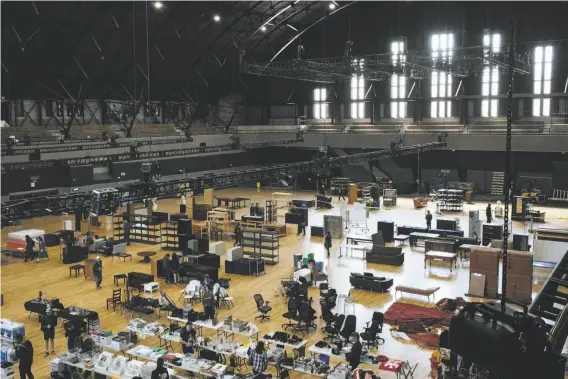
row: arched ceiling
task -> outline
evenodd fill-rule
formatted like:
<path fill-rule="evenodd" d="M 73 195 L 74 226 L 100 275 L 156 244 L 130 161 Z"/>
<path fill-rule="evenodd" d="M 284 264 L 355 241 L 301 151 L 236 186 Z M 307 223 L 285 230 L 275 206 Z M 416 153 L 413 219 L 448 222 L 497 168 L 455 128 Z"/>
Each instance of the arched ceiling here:
<path fill-rule="evenodd" d="M 268 58 L 298 32 L 329 12 L 329 1 L 241 1 L 229 2 L 163 1 L 161 9 L 157 9 L 154 2 L 128 2 L 116 1 L 94 2 L 3 2 L 1 3 L 2 25 L 2 95 L 8 98 L 87 98 L 146 99 L 150 81 L 150 100 L 181 100 L 197 96 L 220 97 L 240 87 L 238 76 L 233 75 L 238 68 L 239 51 L 245 50 L 247 58 L 262 59 Z"/>

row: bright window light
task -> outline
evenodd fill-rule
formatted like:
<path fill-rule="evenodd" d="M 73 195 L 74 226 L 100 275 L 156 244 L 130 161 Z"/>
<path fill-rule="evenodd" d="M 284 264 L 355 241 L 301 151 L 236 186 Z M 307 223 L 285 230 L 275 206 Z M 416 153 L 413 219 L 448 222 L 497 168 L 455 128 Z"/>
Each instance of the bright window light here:
<path fill-rule="evenodd" d="M 406 101 L 399 101 L 406 98 L 406 76 L 396 74 L 391 76 L 391 118 L 406 118 Z M 392 41 L 391 46 L 392 62 L 393 66 L 406 61 L 405 41 Z"/>
<path fill-rule="evenodd" d="M 537 46 L 534 51 L 533 88 L 533 94 L 538 95 L 549 95 L 551 92 L 552 70 L 553 50 L 553 46 Z M 550 98 L 537 98 L 533 100 L 533 116 L 537 117 L 550 115 Z"/>
<path fill-rule="evenodd" d="M 329 118 L 328 110 L 329 108 L 327 102 L 327 92 L 325 88 L 315 88 L 314 91 L 314 119 L 325 119 Z"/>
<path fill-rule="evenodd" d="M 350 114 L 352 119 L 361 119 L 365 117 L 364 107 L 365 87 L 365 81 L 363 73 L 356 73 L 352 75 L 350 90 L 351 100 Z M 363 69 L 364 67 L 364 59 L 353 59 L 352 64 L 353 67 Z"/>
<path fill-rule="evenodd" d="M 499 96 L 499 69 L 496 65 L 492 64 L 486 59 L 484 62 L 485 68 L 484 66 L 482 77 L 482 86 L 481 117 L 498 117 L 498 105 L 499 101 L 493 97 Z M 484 51 L 484 56 L 488 57 L 492 54 L 500 52 L 501 46 L 501 35 L 497 33 L 492 33 L 485 31 L 483 38 L 483 44 L 486 49 Z"/>
<path fill-rule="evenodd" d="M 451 101 L 447 99 L 452 97 L 452 79 L 451 74 L 444 72 L 438 71 L 432 73 L 431 90 L 431 95 L 433 99 L 431 105 L 431 118 L 438 118 L 451 117 Z M 432 56 L 434 67 L 438 62 L 450 64 L 452 60 L 455 42 L 453 33 L 433 34 L 431 38 Z"/>

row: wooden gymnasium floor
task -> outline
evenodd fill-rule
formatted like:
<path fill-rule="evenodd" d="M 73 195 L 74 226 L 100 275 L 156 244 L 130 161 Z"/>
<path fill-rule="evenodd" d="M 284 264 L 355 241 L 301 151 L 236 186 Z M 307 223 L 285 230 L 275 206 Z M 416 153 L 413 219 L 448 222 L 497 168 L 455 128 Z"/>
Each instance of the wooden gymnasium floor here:
<path fill-rule="evenodd" d="M 308 229 L 308 236 L 295 236 L 295 225 L 288 227 L 288 235 L 281 240 L 280 264 L 267 267 L 267 273 L 258 277 L 241 276 L 224 274 L 224 266 L 220 270 L 220 276 L 232 278 L 229 294 L 234 297 L 235 309 L 220 309 L 220 320 L 229 315 L 239 319 L 253 321 L 258 314 L 252 296 L 258 292 L 272 304 L 271 320 L 260 324 L 261 335 L 270 331 L 277 331 L 286 320 L 281 315 L 286 312 L 286 299 L 275 295 L 281 278 L 288 278 L 293 271 L 293 253 L 315 253 L 317 261 L 325 261 L 330 286 L 337 289 L 339 294 L 348 294 L 350 287 L 348 273 L 368 271 L 394 278 L 395 285 L 404 284 L 423 287 L 441 286 L 435 298 L 464 296 L 468 289 L 468 262 L 458 262 L 458 268 L 450 274 L 447 263 L 434 264 L 430 271 L 423 268 L 423 249 L 418 247 L 415 252 L 405 246 L 405 262 L 402 267 L 368 264 L 356 256 L 337 259 L 340 240 L 334 240 L 331 260 L 326 259 L 322 238 L 310 238 Z M 94 281 L 69 277 L 68 266 L 59 262 L 59 248 L 50 248 L 50 262 L 34 263 L 25 263 L 21 260 L 2 266 L 2 292 L 5 304 L 2 308 L 2 317 L 25 323 L 27 335 L 33 343 L 35 350 L 33 371 L 37 378 L 48 378 L 50 358 L 43 358 L 44 344 L 37 316 L 29 317 L 23 306 L 24 302 L 37 296 L 38 291 L 42 291 L 49 297 L 58 297 L 65 306 L 78 306 L 98 311 L 102 328 L 116 332 L 126 329 L 127 320 L 117 313 L 105 310 L 105 300 L 114 288 L 112 275 L 134 271 L 150 273 L 150 265 L 142 263 L 135 253 L 145 250 L 155 250 L 159 254 L 152 259 L 158 259 L 167 253 L 157 246 L 134 243 L 127 249 L 133 256 L 133 261 L 113 260 L 103 257 L 103 290 L 96 291 Z M 404 343 L 392 338 L 387 325 L 382 331 L 386 341 L 379 349 L 380 353 L 396 359 L 409 360 L 412 364 L 419 363 L 414 378 L 426 378 L 429 371 L 429 357 L 431 352 L 411 343 Z M 355 309 L 347 312 L 356 314 L 358 330 L 362 329 L 374 311 L 386 311 L 395 300 L 393 288 L 390 293 L 382 294 L 353 290 L 352 294 L 356 300 Z M 419 225 L 424 223 L 425 210 L 414 210 L 411 199 L 398 198 L 398 206 L 391 209 L 371 212 L 368 222 L 372 232 L 376 231 L 376 220 L 390 220 L 403 224 Z M 61 229 L 62 221 L 70 216 L 51 216 L 26 220 L 23 226 L 4 228 L 1 233 L 4 242 L 9 232 L 19 229 L 39 228 L 51 233 Z M 218 196 L 244 196 L 262 204 L 271 197 L 271 190 L 233 188 L 214 192 Z M 566 210 L 546 207 L 547 225 L 568 226 Z M 309 220 L 311 225 L 323 225 L 323 214 L 340 214 L 336 196 L 333 198 L 335 206 L 332 210 L 310 210 Z M 159 211 L 178 213 L 179 199 L 159 200 Z M 467 229 L 467 209 L 479 208 L 484 216 L 485 202 L 472 205 L 465 204 L 465 211 L 455 216 L 461 219 L 462 228 Z M 549 274 L 549 270 L 535 268 L 533 290 L 537 291 Z M 67 349 L 63 330 L 58 328 L 56 334 L 56 351 L 61 354 Z M 173 299 L 177 300 L 182 286 L 167 285 L 160 279 L 160 285 L 165 288 Z M 311 287 L 310 292 L 319 315 L 319 291 Z M 313 199 L 313 193 L 299 192 L 293 194 L 293 198 Z M 323 335 L 319 331 L 309 334 L 310 344 L 317 342 Z M 410 295 L 404 301 L 423 304 L 424 298 Z M 524 229 L 524 224 L 514 222 L 514 231 L 519 232 Z M 102 235 L 112 235 L 104 226 L 98 232 Z M 237 210 L 237 219 L 246 212 L 249 208 Z M 291 372 L 293 378 L 307 375 Z M 382 371 L 383 378 L 395 377 Z M 158 343 L 149 339 L 144 344 Z M 323 321 L 318 319 L 318 326 L 323 326 Z"/>

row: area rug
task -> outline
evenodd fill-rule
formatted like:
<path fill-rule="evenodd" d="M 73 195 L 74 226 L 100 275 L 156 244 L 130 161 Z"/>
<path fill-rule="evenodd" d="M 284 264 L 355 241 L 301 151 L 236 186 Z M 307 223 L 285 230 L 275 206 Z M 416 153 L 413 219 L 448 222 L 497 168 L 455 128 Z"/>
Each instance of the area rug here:
<path fill-rule="evenodd" d="M 391 306 L 384 315 L 384 322 L 391 325 L 397 325 L 401 323 L 408 323 L 412 322 L 431 327 L 434 326 L 449 326 L 449 322 L 452 316 L 452 312 L 445 312 L 435 308 L 421 306 L 397 301 L 393 304 Z"/>

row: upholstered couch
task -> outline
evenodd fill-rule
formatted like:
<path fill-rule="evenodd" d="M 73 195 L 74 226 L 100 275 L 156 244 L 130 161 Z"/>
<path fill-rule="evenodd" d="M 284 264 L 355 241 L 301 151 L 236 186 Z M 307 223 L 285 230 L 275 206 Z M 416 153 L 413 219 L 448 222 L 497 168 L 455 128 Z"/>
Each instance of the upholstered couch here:
<path fill-rule="evenodd" d="M 385 246 L 373 245 L 372 251 L 367 251 L 366 256 L 366 261 L 372 263 L 392 265 L 397 266 L 401 266 L 404 262 L 404 253 L 402 253 L 402 248 L 398 247 L 389 247 Z"/>
<path fill-rule="evenodd" d="M 389 291 L 393 284 L 393 280 L 391 277 L 390 279 L 383 277 L 377 277 L 370 273 L 358 274 L 360 273 L 351 273 L 350 278 L 350 283 L 354 288 L 376 292 L 383 293 Z"/>

